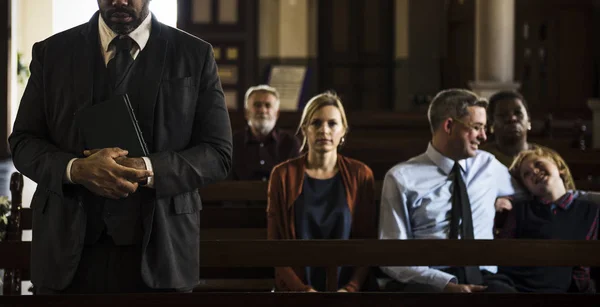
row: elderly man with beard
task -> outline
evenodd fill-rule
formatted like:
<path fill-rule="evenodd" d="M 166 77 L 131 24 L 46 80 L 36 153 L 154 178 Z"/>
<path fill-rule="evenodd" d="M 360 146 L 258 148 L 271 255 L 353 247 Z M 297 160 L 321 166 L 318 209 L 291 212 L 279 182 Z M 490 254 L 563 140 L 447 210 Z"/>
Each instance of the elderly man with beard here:
<path fill-rule="evenodd" d="M 16 169 L 39 184 L 32 200 L 33 226 L 31 277 L 37 294 L 119 293 L 191 291 L 199 282 L 199 219 L 201 200 L 197 189 L 227 177 L 231 164 L 232 146 L 229 119 L 211 45 L 198 38 L 159 22 L 149 11 L 150 0 L 98 0 L 99 9 L 87 23 L 55 35 L 33 46 L 31 73 L 9 141 Z M 149 152 L 145 157 L 130 156 L 126 148 L 87 148 L 80 132 L 79 111 L 123 97 L 126 93 L 129 97 Z M 105 127 L 96 127 L 101 130 L 115 124 L 107 117 Z"/>
<path fill-rule="evenodd" d="M 267 85 L 259 85 L 248 89 L 245 95 L 245 114 L 248 124 L 244 130 L 236 132 L 233 137 L 233 167 L 229 179 L 236 180 L 258 180 L 267 181 L 274 166 L 282 162 L 299 155 L 301 141 L 292 134 L 275 127 L 279 114 L 279 95 L 276 89 Z"/>

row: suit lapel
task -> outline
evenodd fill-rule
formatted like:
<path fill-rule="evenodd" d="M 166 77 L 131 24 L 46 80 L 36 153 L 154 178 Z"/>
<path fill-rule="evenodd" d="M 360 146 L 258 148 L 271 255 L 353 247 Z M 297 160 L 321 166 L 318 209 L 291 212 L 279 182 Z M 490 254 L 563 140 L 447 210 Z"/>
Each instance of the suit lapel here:
<path fill-rule="evenodd" d="M 81 96 L 76 99 L 81 99 L 80 108 L 83 108 L 93 104 L 94 69 L 95 62 L 99 53 L 98 15 L 98 11 L 90 20 L 86 26 L 82 28 L 81 34 L 83 43 L 82 43 L 80 48 L 73 48 L 72 74 L 74 77 L 75 93 L 81 93 Z"/>
<path fill-rule="evenodd" d="M 135 72 L 131 81 L 128 92 L 135 95 L 131 100 L 134 110 L 139 110 L 138 115 L 138 119 L 144 138 L 146 141 L 150 152 L 154 152 L 154 114 L 165 63 L 168 40 L 161 35 L 162 29 L 162 25 L 152 15 L 152 23 L 151 34 L 147 44 L 142 52 L 136 59 L 136 64 Z"/>

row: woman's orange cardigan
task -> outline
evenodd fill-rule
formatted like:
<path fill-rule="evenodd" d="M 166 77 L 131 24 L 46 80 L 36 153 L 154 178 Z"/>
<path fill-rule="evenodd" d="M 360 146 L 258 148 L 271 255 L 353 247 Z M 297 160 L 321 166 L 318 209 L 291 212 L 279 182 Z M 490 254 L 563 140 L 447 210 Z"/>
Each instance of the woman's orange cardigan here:
<path fill-rule="evenodd" d="M 306 154 L 297 158 L 286 161 L 274 167 L 270 177 L 268 192 L 267 218 L 268 222 L 268 239 L 277 240 L 283 240 L 296 239 L 295 229 L 294 204 L 302 190 L 307 160 Z M 346 192 L 346 198 L 352 218 L 350 239 L 372 239 L 377 237 L 377 226 L 376 206 L 374 196 L 374 178 L 371 169 L 363 163 L 337 154 L 337 166 L 341 175 Z M 276 267 L 275 272 L 276 289 L 282 291 L 307 291 L 312 288 L 303 282 L 304 276 L 304 267 Z M 356 292 L 360 289 L 368 273 L 368 267 L 356 267 L 351 280 L 343 287 L 350 292 Z"/>

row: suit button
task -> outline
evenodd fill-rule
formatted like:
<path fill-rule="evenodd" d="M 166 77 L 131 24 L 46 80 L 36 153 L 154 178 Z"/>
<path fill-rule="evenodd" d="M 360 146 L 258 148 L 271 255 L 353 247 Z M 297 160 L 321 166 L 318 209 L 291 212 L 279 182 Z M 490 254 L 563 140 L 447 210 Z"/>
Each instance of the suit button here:
<path fill-rule="evenodd" d="M 265 164 L 265 161 L 264 160 L 260 160 L 260 164 L 263 165 Z"/>

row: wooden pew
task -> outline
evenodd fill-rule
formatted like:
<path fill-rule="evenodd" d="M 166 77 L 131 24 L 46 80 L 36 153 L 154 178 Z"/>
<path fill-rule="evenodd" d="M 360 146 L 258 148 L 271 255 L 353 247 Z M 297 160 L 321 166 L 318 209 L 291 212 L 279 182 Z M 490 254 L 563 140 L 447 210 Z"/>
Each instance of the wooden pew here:
<path fill-rule="evenodd" d="M 381 180 L 390 168 L 399 163 L 421 154 L 425 151 L 429 142 L 429 138 L 424 138 L 402 135 L 395 137 L 379 137 L 375 136 L 367 137 L 355 137 L 351 135 L 347 139 L 347 143 L 341 148 L 340 153 L 347 156 L 361 161 L 369 166 L 373 171 L 376 179 Z M 569 166 L 574 179 L 579 180 L 588 179 L 592 178 L 596 180 L 600 179 L 600 150 L 589 149 L 584 151 L 570 148 L 567 144 L 558 145 L 550 142 L 537 142 L 538 144 L 555 149 L 565 160 Z"/>
<path fill-rule="evenodd" d="M 363 240 L 300 240 L 278 241 L 260 240 L 256 241 L 202 241 L 200 255 L 202 267 L 207 267 L 227 265 L 237 267 L 274 266 L 310 266 L 413 265 L 480 265 L 493 263 L 501 265 L 600 266 L 600 241 L 548 241 L 526 240 Z M 598 295 L 502 294 L 414 294 L 392 293 L 329 294 L 323 293 L 314 295 L 331 303 L 352 306 L 357 302 L 362 302 L 358 306 L 370 305 L 387 306 L 412 303 L 421 306 L 431 304 L 462 304 L 466 306 L 482 302 L 489 306 L 504 306 L 508 303 L 527 303 L 539 306 L 597 306 Z M 221 306 L 244 305 L 259 299 L 261 305 L 274 306 L 278 304 L 291 305 L 322 302 L 308 300 L 313 294 L 275 293 L 261 294 L 214 294 L 186 294 L 191 299 L 195 299 L 204 304 L 211 303 L 199 299 L 210 297 Z M 23 268 L 27 265 L 23 259 L 29 259 L 30 242 L 1 242 L 0 247 L 0 264 L 5 267 Z M 52 303 L 67 306 L 84 303 L 77 300 L 77 296 L 54 296 L 34 298 L 0 298 L 0 305 L 5 306 L 48 304 Z M 97 300 L 91 300 L 89 296 L 85 296 L 86 304 L 114 304 L 118 302 L 163 304 L 158 293 L 126 296 L 102 296 Z M 175 295 L 168 294 L 168 305 L 184 304 Z M 328 281 L 329 291 L 336 291 L 336 285 Z M 329 278 L 335 275 L 335 271 L 329 270 Z"/>
<path fill-rule="evenodd" d="M 406 112 L 392 112 L 370 111 L 364 110 L 358 111 L 346 110 L 348 120 L 350 128 L 351 135 L 368 135 L 372 138 L 375 134 L 382 135 L 395 135 L 408 133 L 425 137 L 430 137 L 430 129 L 426 111 Z M 549 122 L 544 118 L 540 118 L 536 117 L 532 118 L 532 130 L 528 132 L 528 136 L 532 139 L 539 139 L 543 138 L 547 139 L 551 134 L 553 139 L 565 139 L 572 140 L 580 134 L 576 125 L 586 124 L 588 128 L 587 132 L 591 131 L 591 120 L 585 120 L 580 123 L 567 118 L 561 118 L 555 115 L 553 120 Z M 301 111 L 281 111 L 277 122 L 277 126 L 283 129 L 291 131 L 296 131 L 298 125 L 301 117 Z M 246 128 L 247 122 L 243 111 L 230 111 L 229 115 L 233 132 Z"/>
<path fill-rule="evenodd" d="M 430 129 L 425 112 L 376 112 L 363 111 L 359 112 L 348 112 L 348 118 L 350 125 L 350 131 L 341 153 L 364 162 L 372 168 L 377 179 L 382 179 L 388 169 L 398 163 L 420 154 L 424 152 L 431 137 Z M 529 132 L 529 141 L 554 149 L 560 153 L 570 166 L 575 179 L 587 179 L 592 178 L 600 181 L 600 151 L 590 149 L 583 151 L 572 148 L 572 143 L 578 136 L 574 121 L 555 119 L 550 124 L 553 137 L 548 137 L 549 132 L 544 119 L 534 119 L 532 122 L 533 130 Z M 301 114 L 300 112 L 281 112 L 278 124 L 282 129 L 295 131 L 299 122 Z M 230 112 L 231 125 L 234 131 L 242 129 L 247 124 L 242 112 Z M 589 120 L 585 122 L 589 127 Z"/>
<path fill-rule="evenodd" d="M 212 207 L 204 206 L 201 215 L 201 240 L 261 240 L 267 238 L 266 229 L 267 225 L 265 207 Z M 211 267 L 203 269 L 200 273 L 203 283 L 197 287 L 197 291 L 237 290 L 244 291 L 268 291 L 272 289 L 273 283 L 273 270 L 269 268 L 243 268 L 233 269 L 225 267 Z M 266 201 L 268 183 L 261 181 L 222 181 L 201 190 L 202 200 L 208 202 L 231 201 Z M 32 222 L 31 211 L 28 207 L 20 210 L 21 224 L 22 229 L 31 229 Z M 600 191 L 600 185 L 587 181 L 580 181 L 576 183 L 580 189 Z M 380 201 L 382 181 L 376 181 L 376 202 Z M 29 278 L 28 269 L 21 273 L 23 279 Z"/>
<path fill-rule="evenodd" d="M 473 306 L 500 307 L 513 306 L 517 303 L 527 306 L 561 307 L 568 306 L 598 306 L 598 297 L 593 295 L 543 294 L 487 294 L 483 293 L 459 294 L 440 293 L 436 294 L 398 293 L 388 292 L 370 293 L 366 292 L 360 293 L 280 293 L 199 293 L 185 294 L 177 293 L 159 294 L 95 295 L 49 296 L 14 296 L 0 297 L 0 305 L 8 307 L 60 305 L 66 307 L 93 306 L 190 306 L 194 305 L 230 307 L 249 306 L 274 307 L 336 306 L 357 307 L 371 306 L 384 307 L 415 306 L 421 307 L 458 306 L 462 307 Z"/>
<path fill-rule="evenodd" d="M 22 204 L 23 176 L 19 173 L 16 172 L 11 175 L 10 181 L 11 201 L 11 215 L 9 216 L 7 228 L 6 239 L 7 244 L 16 243 L 21 242 L 23 225 L 22 220 Z M 17 267 L 2 267 L 5 268 L 3 280 L 3 295 L 20 295 L 21 291 L 21 286 L 22 274 L 29 275 L 29 259 L 21 259 L 22 262 Z M 31 215 L 29 211 L 28 218 L 30 219 L 26 222 L 25 229 L 31 229 Z M 2 259 L 2 253 L 0 253 L 0 263 L 5 263 Z M 23 252 L 23 250 L 19 250 L 18 252 Z"/>
<path fill-rule="evenodd" d="M 372 168 L 377 179 L 382 179 L 386 172 L 394 165 L 424 152 L 431 137 L 430 129 L 425 112 L 376 112 L 362 111 L 360 112 L 348 112 L 348 118 L 350 125 L 350 131 L 345 145 L 341 152 L 346 155 L 362 161 Z M 575 179 L 593 179 L 600 182 L 600 155 L 600 150 L 594 150 L 590 149 L 583 151 L 572 148 L 573 142 L 579 135 L 574 121 L 565 119 L 561 120 L 557 119 L 547 124 L 544 119 L 533 119 L 532 123 L 533 129 L 529 133 L 529 141 L 557 150 L 563 156 L 569 165 Z M 281 112 L 277 125 L 283 129 L 295 131 L 300 120 L 301 112 Z M 242 112 L 229 112 L 233 131 L 242 129 L 247 124 Z M 591 122 L 585 121 L 588 126 Z M 547 136 L 551 133 L 552 137 Z"/>

